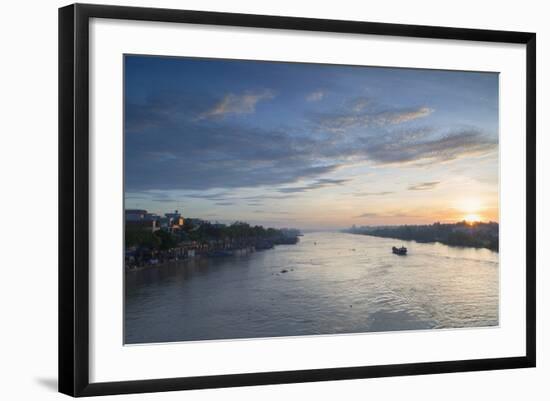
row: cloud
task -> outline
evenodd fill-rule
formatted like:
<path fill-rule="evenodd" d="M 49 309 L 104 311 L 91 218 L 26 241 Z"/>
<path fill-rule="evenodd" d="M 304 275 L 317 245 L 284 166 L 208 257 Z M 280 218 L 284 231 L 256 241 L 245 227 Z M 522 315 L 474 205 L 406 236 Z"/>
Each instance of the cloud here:
<path fill-rule="evenodd" d="M 185 194 L 181 196 L 183 197 L 199 199 L 202 199 L 214 201 L 224 201 L 228 199 L 227 192 L 219 192 L 221 193 L 207 194 Z"/>
<path fill-rule="evenodd" d="M 324 188 L 330 186 L 341 185 L 351 180 L 348 179 L 319 179 L 314 182 L 305 186 L 294 187 L 282 188 L 278 189 L 279 192 L 286 193 L 295 193 L 304 192 L 316 189 Z"/>
<path fill-rule="evenodd" d="M 285 195 L 253 195 L 255 196 L 250 196 L 240 197 L 239 199 L 255 201 L 260 201 L 270 199 L 270 200 L 274 199 L 278 200 L 287 199 L 291 198 L 293 196 Z"/>
<path fill-rule="evenodd" d="M 228 191 L 212 193 L 182 193 L 181 191 L 163 190 L 152 190 L 154 191 L 131 192 L 126 191 L 125 200 L 141 200 L 158 202 L 163 203 L 172 203 L 185 202 L 185 199 L 197 199 L 206 201 L 219 206 L 226 206 L 235 205 L 241 203 L 250 206 L 262 206 L 266 200 L 283 200 L 290 199 L 294 196 L 290 194 L 281 195 L 265 193 L 261 195 L 241 196 Z"/>
<path fill-rule="evenodd" d="M 126 192 L 125 196 L 125 200 L 142 200 L 149 199 L 149 197 L 145 195 L 136 194 L 128 192 Z"/>
<path fill-rule="evenodd" d="M 363 97 L 359 97 L 354 99 L 350 102 L 351 104 L 351 109 L 356 113 L 360 112 L 364 110 L 371 104 L 371 100 L 367 98 Z"/>
<path fill-rule="evenodd" d="M 236 121 L 218 118 L 195 118 L 199 114 L 217 101 L 213 95 L 201 91 L 200 95 L 182 94 L 160 97 L 151 96 L 139 104 L 127 103 L 125 111 L 125 184 L 127 192 L 151 191 L 179 191 L 178 196 L 190 192 L 187 197 L 221 202 L 233 200 L 232 189 L 266 187 L 285 195 L 271 194 L 285 199 L 294 194 L 340 183 L 327 180 L 327 176 L 339 169 L 359 163 L 404 166 L 411 164 L 448 162 L 456 159 L 487 154 L 497 149 L 497 137 L 483 132 L 474 127 L 454 127 L 443 129 L 435 127 L 406 127 L 402 121 L 428 114 L 423 108 L 374 110 L 372 105 L 361 113 L 342 114 L 338 125 L 331 119 L 332 128 L 356 126 L 360 128 L 347 131 L 345 135 L 318 132 L 318 127 L 328 115 L 315 115 L 315 125 L 294 124 L 288 128 L 278 124 L 261 124 L 257 121 Z M 386 121 L 386 125 L 356 125 L 361 118 Z M 212 191 L 204 196 L 190 191 Z M 311 182 L 306 185 L 296 184 L 301 182 Z M 226 105 L 225 110 L 232 109 Z"/>
<path fill-rule="evenodd" d="M 276 211 L 268 210 L 259 209 L 251 211 L 254 213 L 268 214 L 273 215 L 288 215 L 293 214 L 293 213 L 282 211 Z"/>
<path fill-rule="evenodd" d="M 318 184 L 327 185 L 340 185 L 349 181 L 351 180 L 349 179 L 321 179 L 317 180 Z"/>
<path fill-rule="evenodd" d="M 133 200 L 148 201 L 152 201 L 162 203 L 168 203 L 177 202 L 177 200 L 172 195 L 172 194 L 160 191 L 140 191 L 136 192 L 130 191 L 125 191 L 125 201 Z"/>
<path fill-rule="evenodd" d="M 149 156 L 151 160 L 163 162 L 164 161 L 168 161 L 176 159 L 177 157 L 174 153 L 167 151 L 161 151 L 157 152 L 149 152 L 148 155 Z"/>
<path fill-rule="evenodd" d="M 409 186 L 408 190 L 419 191 L 428 190 L 433 189 L 441 183 L 437 181 L 435 182 L 425 182 Z"/>
<path fill-rule="evenodd" d="M 168 128 L 163 134 L 163 141 L 158 141 L 158 136 L 154 130 L 132 141 L 127 141 L 126 150 L 126 188 L 132 191 L 149 189 L 170 190 L 198 190 L 266 186 L 274 186 L 293 183 L 306 179 L 313 179 L 335 171 L 339 166 L 338 161 L 318 154 L 315 141 L 305 138 L 294 138 L 282 132 L 231 125 L 210 126 L 187 124 L 176 129 Z M 178 150 L 176 159 L 161 162 L 144 161 L 144 150 L 149 147 L 168 147 Z"/>
<path fill-rule="evenodd" d="M 385 165 L 417 163 L 422 162 L 446 162 L 460 158 L 488 153 L 496 149 L 498 144 L 497 139 L 487 135 L 475 128 L 464 128 L 446 132 L 440 132 L 431 128 L 421 128 L 414 130 L 397 131 L 375 138 L 365 138 L 358 140 L 365 146 L 368 159 L 376 163 Z"/>
<path fill-rule="evenodd" d="M 179 202 L 175 199 L 165 198 L 152 198 L 151 200 L 155 202 L 164 203 L 174 203 Z"/>
<path fill-rule="evenodd" d="M 419 216 L 415 214 L 411 214 L 407 212 L 401 211 L 397 211 L 389 212 L 385 213 L 371 212 L 364 213 L 354 217 L 359 218 L 408 218 L 419 217 Z"/>
<path fill-rule="evenodd" d="M 263 100 L 272 99 L 274 95 L 273 91 L 267 89 L 259 92 L 246 92 L 240 95 L 231 93 L 227 94 L 217 103 L 210 109 L 201 114 L 199 118 L 205 118 L 222 117 L 229 114 L 250 114 L 255 112 L 257 103 Z"/>
<path fill-rule="evenodd" d="M 356 216 L 356 218 L 366 218 L 377 217 L 381 216 L 377 213 L 369 212 L 371 213 L 364 213 L 360 215 Z"/>
<path fill-rule="evenodd" d="M 354 193 L 353 195 L 358 197 L 377 196 L 382 196 L 392 194 L 395 192 L 393 191 L 382 191 L 378 192 L 364 192 Z"/>
<path fill-rule="evenodd" d="M 426 117 L 433 113 L 434 109 L 426 107 L 420 107 L 422 108 L 415 109 L 395 111 L 390 111 L 381 113 L 377 115 L 377 124 L 401 124 L 413 120 L 420 118 Z"/>
<path fill-rule="evenodd" d="M 318 130 L 336 133 L 344 133 L 352 130 L 401 124 L 421 118 L 426 117 L 433 113 L 433 109 L 427 107 L 413 108 L 402 108 L 398 109 L 377 111 L 371 110 L 362 110 L 368 105 L 359 103 L 352 108 L 351 111 L 346 111 L 338 113 L 319 113 L 310 115 Z"/>
<path fill-rule="evenodd" d="M 322 100 L 325 96 L 325 92 L 321 90 L 318 90 L 311 93 L 306 96 L 306 100 L 309 102 L 316 102 Z"/>

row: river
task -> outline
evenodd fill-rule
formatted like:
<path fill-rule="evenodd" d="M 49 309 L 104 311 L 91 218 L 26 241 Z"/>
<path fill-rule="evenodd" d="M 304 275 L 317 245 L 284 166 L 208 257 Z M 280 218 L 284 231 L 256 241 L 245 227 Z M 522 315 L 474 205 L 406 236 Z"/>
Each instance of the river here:
<path fill-rule="evenodd" d="M 450 247 L 439 243 L 428 244 L 335 232 L 321 232 L 305 234 L 297 245 L 280 245 L 272 249 L 241 256 L 218 258 L 199 258 L 156 268 L 127 272 L 125 282 L 125 344 L 179 341 L 227 339 L 445 328 L 482 327 L 498 325 L 499 276 L 498 253 L 485 249 Z M 408 246 L 408 256 L 392 255 L 391 246 Z"/>

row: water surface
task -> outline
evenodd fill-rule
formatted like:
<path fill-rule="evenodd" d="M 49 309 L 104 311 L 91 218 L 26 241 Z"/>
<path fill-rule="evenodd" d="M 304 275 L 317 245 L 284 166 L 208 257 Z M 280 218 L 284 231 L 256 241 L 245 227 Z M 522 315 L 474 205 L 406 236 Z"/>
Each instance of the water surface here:
<path fill-rule="evenodd" d="M 498 296 L 499 292 L 498 253 L 483 249 L 451 247 L 441 244 L 427 244 L 344 233 L 311 233 L 303 236 L 297 245 L 281 245 L 271 250 L 261 251 L 245 256 L 183 261 L 167 266 L 126 273 L 125 343 L 135 343 L 246 338 L 445 328 L 481 327 L 498 325 Z M 401 256 L 391 254 L 391 247 L 402 245 L 409 247 L 409 255 Z"/>

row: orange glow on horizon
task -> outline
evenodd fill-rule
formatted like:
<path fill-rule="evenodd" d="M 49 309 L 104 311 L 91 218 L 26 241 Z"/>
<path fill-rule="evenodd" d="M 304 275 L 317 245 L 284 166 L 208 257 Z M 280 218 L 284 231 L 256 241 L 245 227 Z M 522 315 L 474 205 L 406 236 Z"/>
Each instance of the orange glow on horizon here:
<path fill-rule="evenodd" d="M 481 221 L 481 217 L 477 214 L 469 214 L 464 216 L 464 221 L 466 221 L 469 225 L 473 225 L 474 223 L 479 222 Z"/>

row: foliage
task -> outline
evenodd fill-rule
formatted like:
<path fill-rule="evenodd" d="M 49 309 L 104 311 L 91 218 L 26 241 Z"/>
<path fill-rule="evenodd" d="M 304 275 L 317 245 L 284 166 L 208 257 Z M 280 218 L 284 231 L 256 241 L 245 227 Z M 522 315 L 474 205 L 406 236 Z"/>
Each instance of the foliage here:
<path fill-rule="evenodd" d="M 284 243 L 296 243 L 298 230 L 284 230 L 272 228 L 266 228 L 258 225 L 252 226 L 247 223 L 238 221 L 229 225 L 221 224 L 212 224 L 211 222 L 203 221 L 197 223 L 190 219 L 186 219 L 184 224 L 178 232 L 171 233 L 163 230 L 159 230 L 153 233 L 150 229 L 132 227 L 128 225 L 126 227 L 126 248 L 134 246 L 138 247 L 161 250 L 167 250 L 176 247 L 179 242 L 186 241 L 192 241 L 200 243 L 205 243 L 222 241 L 236 243 L 255 243 L 259 241 L 268 241 L 273 244 Z"/>
<path fill-rule="evenodd" d="M 159 247 L 161 243 L 161 239 L 153 234 L 153 232 L 149 229 L 130 227 L 129 228 L 127 224 L 125 232 L 125 244 L 126 248 L 134 246 L 138 247 L 151 249 L 155 249 Z"/>
<path fill-rule="evenodd" d="M 477 223 L 471 224 L 463 222 L 452 224 L 447 224 L 435 223 L 431 225 L 413 225 L 391 226 L 367 227 L 353 227 L 346 231 L 351 233 L 406 240 L 413 240 L 419 242 L 440 242 L 447 245 L 468 247 L 487 248 L 496 251 L 499 249 L 499 228 L 498 223 L 491 222 L 487 223 Z"/>
<path fill-rule="evenodd" d="M 160 230 L 158 230 L 152 235 L 159 239 L 159 242 L 158 249 L 163 250 L 167 250 L 173 248 L 177 245 L 178 241 L 178 240 L 177 236 L 173 234 L 166 231 Z"/>

